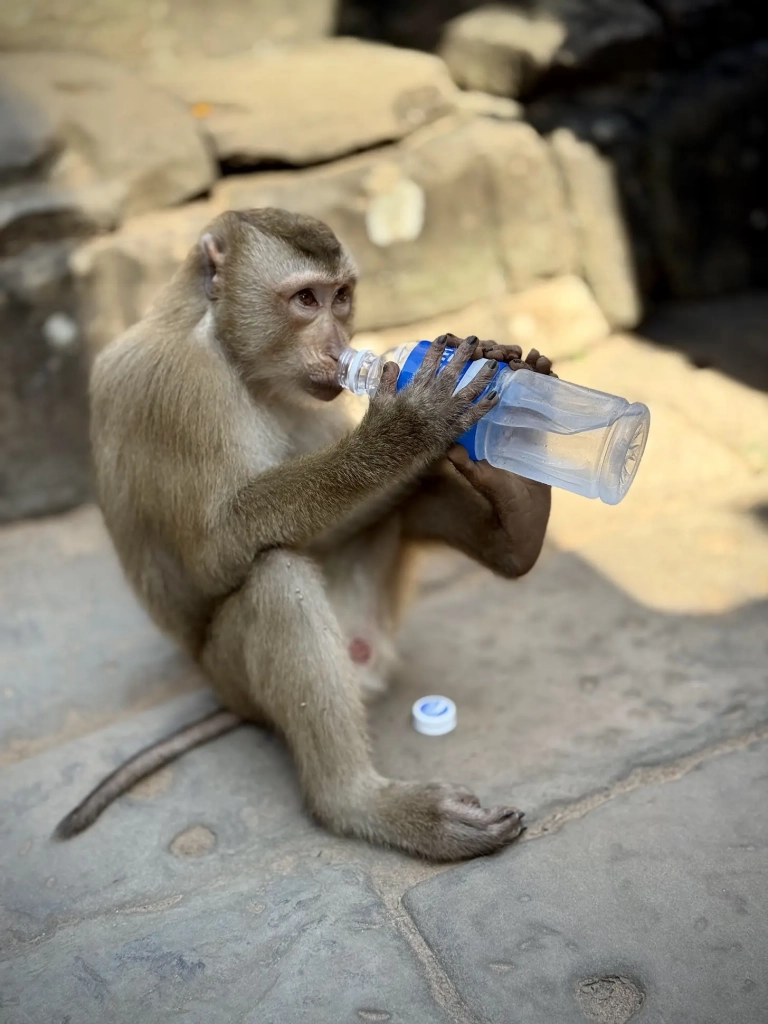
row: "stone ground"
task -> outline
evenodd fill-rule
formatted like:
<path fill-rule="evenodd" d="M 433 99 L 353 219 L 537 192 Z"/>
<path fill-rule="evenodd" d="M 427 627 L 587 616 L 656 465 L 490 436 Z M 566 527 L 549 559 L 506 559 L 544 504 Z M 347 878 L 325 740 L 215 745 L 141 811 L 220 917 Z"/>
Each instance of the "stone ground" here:
<path fill-rule="evenodd" d="M 503 583 L 451 553 L 431 556 L 402 639 L 406 666 L 399 684 L 371 713 L 380 768 L 407 778 L 449 777 L 473 785 L 485 802 L 511 799 L 528 811 L 524 840 L 495 858 L 439 868 L 327 835 L 303 815 L 289 759 L 277 739 L 246 728 L 193 753 L 136 788 L 83 836 L 60 846 L 48 838 L 57 820 L 116 762 L 212 703 L 196 671 L 146 622 L 122 582 L 95 509 L 0 530 L 0 879 L 0 1018 L 4 1024 L 209 1024 L 335 1024 L 376 1021 L 397 1024 L 622 1024 L 760 1024 L 768 999 L 768 397 L 748 384 L 767 379 L 757 353 L 699 370 L 681 355 L 637 337 L 612 337 L 557 368 L 562 376 L 648 402 L 653 412 L 651 439 L 635 486 L 623 505 L 613 509 L 557 493 L 548 549 L 533 574 L 516 584 Z M 742 342 L 763 335 L 768 302 L 747 301 L 661 314 L 648 330 L 715 365 L 724 358 L 716 334 L 738 321 Z M 455 698 L 460 714 L 457 732 L 438 739 L 418 736 L 407 723 L 412 700 L 434 690 Z"/>

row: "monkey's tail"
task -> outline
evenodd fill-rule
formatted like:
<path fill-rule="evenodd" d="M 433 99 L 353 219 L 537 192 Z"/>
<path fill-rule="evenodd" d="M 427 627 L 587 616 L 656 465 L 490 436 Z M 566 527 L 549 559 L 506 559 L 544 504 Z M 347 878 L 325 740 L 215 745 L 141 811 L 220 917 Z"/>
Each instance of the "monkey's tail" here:
<path fill-rule="evenodd" d="M 230 711 L 218 710 L 179 729 L 166 738 L 141 750 L 109 775 L 73 810 L 62 819 L 52 836 L 60 841 L 77 835 L 92 825 L 107 807 L 140 780 L 198 746 L 233 730 L 243 723 L 243 719 Z"/>

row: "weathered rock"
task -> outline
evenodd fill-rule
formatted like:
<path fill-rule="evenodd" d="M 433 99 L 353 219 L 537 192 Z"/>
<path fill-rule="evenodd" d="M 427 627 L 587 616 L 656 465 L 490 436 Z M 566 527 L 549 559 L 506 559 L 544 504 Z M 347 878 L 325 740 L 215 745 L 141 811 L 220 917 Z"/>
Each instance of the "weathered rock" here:
<path fill-rule="evenodd" d="M 474 303 L 466 308 L 413 324 L 375 332 L 359 332 L 354 339 L 354 346 L 370 348 L 381 353 L 406 342 L 425 339 L 431 340 L 448 331 L 461 338 L 473 334 L 484 340 L 494 340 L 501 344 L 518 344 L 527 350 L 535 347 L 555 360 L 572 358 L 608 336 L 609 328 L 606 319 L 584 282 L 575 276 L 567 275 L 536 284 L 519 293 L 500 296 Z"/>
<path fill-rule="evenodd" d="M 312 214 L 328 222 L 349 245 L 361 269 L 357 324 L 362 331 L 410 323 L 463 307 L 483 297 L 525 288 L 540 279 L 572 270 L 573 247 L 562 188 L 548 147 L 527 124 L 487 119 L 457 120 L 435 125 L 394 146 L 312 170 L 231 176 L 220 181 L 210 202 L 132 219 L 122 230 L 84 245 L 73 257 L 82 320 L 89 345 L 97 349 L 144 314 L 155 292 L 168 280 L 206 223 L 221 209 L 274 205 Z"/>
<path fill-rule="evenodd" d="M 524 96 L 552 62 L 565 37 L 564 27 L 553 19 L 532 18 L 530 10 L 487 5 L 457 18 L 448 25 L 440 51 L 457 83 L 463 87 L 509 97 Z"/>
<path fill-rule="evenodd" d="M 90 356 L 94 355 L 106 344 L 142 317 L 158 293 L 180 265 L 203 229 L 217 213 L 209 202 L 196 202 L 177 209 L 147 214 L 128 220 L 119 231 L 90 241 L 73 252 L 70 260 L 78 301 L 78 312 Z"/>
<path fill-rule="evenodd" d="M 584 281 L 576 276 L 568 275 L 538 284 L 520 293 L 506 296 L 501 300 L 501 312 L 506 324 L 509 343 L 520 345 L 525 351 L 536 348 L 554 360 L 572 358 L 608 336 L 610 328 L 605 316 Z"/>
<path fill-rule="evenodd" d="M 113 64 L 88 55 L 47 53 L 0 54 L 0 180 L 6 187 L 0 189 L 0 251 L 7 255 L 37 239 L 87 234 L 116 223 L 125 216 L 180 202 L 206 190 L 213 181 L 214 167 L 194 120 L 179 101 L 137 80 Z"/>
<path fill-rule="evenodd" d="M 644 333 L 654 341 L 683 352 L 696 367 L 710 367 L 755 389 L 768 393 L 768 336 L 764 328 L 768 320 L 768 292 L 762 290 L 729 297 L 689 303 L 668 303 L 656 310 L 644 325 Z M 764 437 L 765 461 L 768 469 L 768 429 Z"/>
<path fill-rule="evenodd" d="M 458 17 L 447 26 L 440 51 L 457 82 L 465 87 L 512 97 L 528 95 L 537 85 L 571 81 L 579 77 L 604 77 L 652 66 L 656 60 L 661 34 L 661 20 L 648 6 L 638 0 L 535 0 L 531 3 L 484 6 Z"/>
<path fill-rule="evenodd" d="M 400 345 L 420 340 L 432 340 L 445 333 L 451 333 L 458 337 L 466 337 L 473 334 L 483 340 L 494 340 L 503 345 L 507 340 L 506 327 L 501 312 L 501 301 L 500 296 L 475 302 L 461 309 L 447 312 L 431 318 L 410 324 L 374 331 L 359 331 L 353 336 L 352 344 L 359 349 L 369 348 L 381 354 Z"/>
<path fill-rule="evenodd" d="M 89 461 L 87 407 L 87 373 L 72 280 L 67 264 L 68 246 L 64 243 L 33 247 L 22 256 L 0 261 L 0 521 L 58 511 L 72 506 L 85 499 L 89 492 Z"/>
<path fill-rule="evenodd" d="M 758 516 L 748 511 L 768 507 L 768 397 L 712 371 L 694 368 L 680 355 L 632 338 L 614 336 L 580 358 L 559 363 L 556 371 L 566 380 L 647 404 L 651 411 L 651 428 L 642 464 L 629 494 L 619 506 L 611 507 L 559 491 L 554 501 L 548 534 L 557 547 L 575 551 L 615 585 L 642 604 L 675 613 L 715 613 L 768 596 L 768 534 Z M 679 345 L 697 326 L 674 318 L 670 326 Z M 752 328 L 759 326 L 760 306 L 752 307 Z"/>
<path fill-rule="evenodd" d="M 201 672 L 169 639 L 161 635 L 140 607 L 127 585 L 98 508 L 89 505 L 63 515 L 5 525 L 0 532 L 0 620 L 3 624 L 3 641 L 0 647 L 0 767 L 84 735 L 101 726 L 164 703 L 206 685 Z M 214 698 L 200 694 L 182 698 L 179 724 L 207 711 Z"/>
<path fill-rule="evenodd" d="M 710 321 L 710 338 L 714 321 L 720 320 L 718 332 L 748 330 L 750 320 L 753 330 L 768 317 L 768 295 L 755 295 L 750 307 L 743 296 L 699 307 L 672 306 L 662 307 L 651 321 L 654 330 L 650 337 L 675 337 L 675 347 L 652 346 L 629 336 L 616 336 L 573 366 L 579 380 L 587 386 L 620 394 L 658 409 L 662 406 L 672 409 L 708 439 L 702 447 L 697 472 L 701 483 L 715 484 L 714 479 L 704 476 L 719 464 L 723 470 L 715 487 L 721 498 L 725 498 L 727 479 L 735 487 L 748 465 L 756 472 L 754 483 L 768 487 L 768 472 L 768 387 L 758 391 L 754 380 L 741 383 L 723 376 L 722 371 L 693 365 L 676 350 L 687 345 L 687 336 L 695 344 L 699 342 L 699 331 L 706 339 L 707 327 L 703 322 L 705 315 Z M 685 470 L 694 468 L 695 460 L 673 443 L 670 435 L 663 443 L 667 451 L 666 480 L 654 479 L 652 488 L 643 484 L 651 498 L 651 488 L 662 502 L 676 486 L 688 492 Z M 725 464 L 720 456 L 721 449 L 729 449 L 743 460 L 744 466 L 740 472 L 734 464 Z M 711 457 L 707 461 L 703 455 L 706 445 L 710 445 Z M 696 490 L 691 476 L 690 489 Z M 693 441 L 686 447 L 693 448 L 697 443 Z"/>
<path fill-rule="evenodd" d="M 527 124 L 495 126 L 482 120 L 469 145 L 488 162 L 496 228 L 507 289 L 514 291 L 522 290 L 540 279 L 572 271 L 577 263 L 576 242 L 562 180 L 550 150 Z M 457 205 L 463 201 L 459 195 Z"/>
<path fill-rule="evenodd" d="M 160 4 L 153 0 L 134 0 L 130 4 L 117 0 L 84 0 L 63 6 L 54 0 L 37 0 L 33 3 L 13 3 L 0 6 L 0 33 L 4 49 L 48 49 L 86 51 L 137 68 L 161 67 L 171 59 L 193 59 L 199 56 L 218 57 L 251 51 L 260 44 L 322 37 L 332 31 L 336 4 L 331 0 L 220 0 L 214 17 L 210 5 L 199 1 L 175 0 Z"/>
<path fill-rule="evenodd" d="M 502 120 L 521 120 L 524 115 L 523 106 L 513 99 L 479 91 L 468 90 L 459 92 L 459 109 L 472 116 L 481 116 L 495 118 Z"/>
<path fill-rule="evenodd" d="M 465 306 L 483 296 L 509 288 L 522 289 L 540 278 L 571 270 L 572 242 L 561 184 L 548 148 L 528 125 L 485 119 L 432 126 L 394 147 L 306 172 L 231 177 L 220 182 L 214 192 L 214 203 L 229 207 L 276 205 L 311 214 L 328 222 L 351 249 L 361 267 L 357 326 L 372 329 L 412 322 Z"/>
<path fill-rule="evenodd" d="M 652 82 L 647 79 L 632 85 L 608 86 L 545 95 L 526 106 L 526 118 L 541 134 L 547 136 L 560 127 L 568 129 L 573 135 L 594 147 L 606 160 L 606 165 L 612 169 L 613 184 L 616 194 L 616 207 L 620 212 L 624 235 L 628 246 L 639 292 L 644 296 L 656 294 L 660 290 L 662 277 L 651 227 L 652 217 L 647 168 L 648 158 L 647 145 L 648 127 L 657 104 L 660 75 Z"/>
<path fill-rule="evenodd" d="M 606 802 L 587 814 L 585 808 L 550 822 L 553 834 L 522 844 L 502 857 L 476 861 L 421 883 L 406 894 L 405 907 L 476 1018 L 490 1024 L 508 1024 L 512 1005 L 517 1019 L 532 1024 L 618 1024 L 665 1021 L 752 1024 L 764 1018 L 764 956 L 768 938 L 764 851 L 768 833 L 764 814 L 768 745 L 763 741 L 696 765 L 640 770 L 634 786 L 603 791 Z"/>
<path fill-rule="evenodd" d="M 280 162 L 295 165 L 318 163 L 387 142 L 396 141 L 420 127 L 456 110 L 459 93 L 442 61 L 431 55 L 348 39 L 331 39 L 301 46 L 268 49 L 235 57 L 179 61 L 154 73 L 153 80 L 188 103 L 211 138 L 220 160 L 233 165 L 254 165 L 265 162 Z"/>
<path fill-rule="evenodd" d="M 574 220 L 580 268 L 598 303 L 612 326 L 633 327 L 640 321 L 642 309 L 630 241 L 627 234 L 618 186 L 610 163 L 591 143 L 581 140 L 570 129 L 560 128 L 551 134 L 551 144 L 564 178 Z"/>

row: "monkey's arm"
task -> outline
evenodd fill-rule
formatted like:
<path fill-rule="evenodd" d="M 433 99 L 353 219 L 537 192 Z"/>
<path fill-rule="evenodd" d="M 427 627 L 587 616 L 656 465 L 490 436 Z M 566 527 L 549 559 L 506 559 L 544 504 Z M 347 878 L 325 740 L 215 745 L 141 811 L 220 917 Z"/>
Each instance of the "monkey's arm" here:
<path fill-rule="evenodd" d="M 550 514 L 551 492 L 549 487 L 494 468 L 483 462 L 473 463 L 463 448 L 457 446 L 448 454 L 452 463 L 443 462 L 425 478 L 417 494 L 405 504 L 404 533 L 409 539 L 441 541 L 461 551 L 502 576 L 516 578 L 530 571 L 540 555 Z"/>
<path fill-rule="evenodd" d="M 305 547 L 321 539 L 326 532 L 339 528 L 369 502 L 381 501 L 421 473 L 429 459 L 415 443 L 409 452 L 407 429 L 404 424 L 400 443 L 386 440 L 364 424 L 357 431 L 328 448 L 287 460 L 279 466 L 256 475 L 239 488 L 224 509 L 227 535 L 249 560 L 261 551 L 278 547 Z"/>
<path fill-rule="evenodd" d="M 305 548 L 324 539 L 328 532 L 342 528 L 369 505 L 400 494 L 404 486 L 415 482 L 449 448 L 454 439 L 493 407 L 495 397 L 482 397 L 497 366 L 493 362 L 463 389 L 455 389 L 475 345 L 464 341 L 448 367 L 438 375 L 437 371 L 446 344 L 445 337 L 433 342 L 411 384 L 399 393 L 396 389 L 398 368 L 392 361 L 385 365 L 377 391 L 361 424 L 351 434 L 323 450 L 296 457 L 245 480 L 224 504 L 220 518 L 211 534 L 217 563 L 241 570 L 260 552 L 281 547 Z M 230 547 L 226 553 L 216 544 L 223 536 Z"/>

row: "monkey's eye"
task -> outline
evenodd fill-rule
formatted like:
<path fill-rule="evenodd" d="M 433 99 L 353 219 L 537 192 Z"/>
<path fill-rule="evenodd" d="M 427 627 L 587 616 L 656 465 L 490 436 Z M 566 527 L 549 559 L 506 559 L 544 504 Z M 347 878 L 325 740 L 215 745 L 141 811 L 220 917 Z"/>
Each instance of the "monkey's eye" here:
<path fill-rule="evenodd" d="M 350 301 L 351 297 L 351 292 L 348 286 L 344 286 L 337 290 L 334 301 L 341 303 L 346 303 Z"/>
<path fill-rule="evenodd" d="M 305 307 L 312 307 L 318 305 L 314 292 L 310 289 L 303 289 L 297 293 L 294 297 L 296 299 Z"/>

